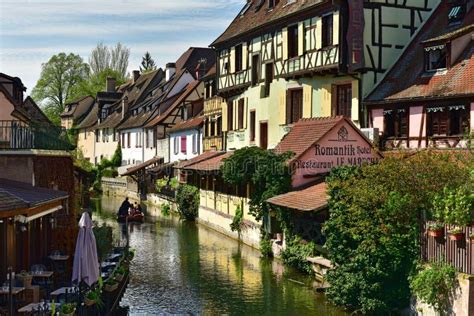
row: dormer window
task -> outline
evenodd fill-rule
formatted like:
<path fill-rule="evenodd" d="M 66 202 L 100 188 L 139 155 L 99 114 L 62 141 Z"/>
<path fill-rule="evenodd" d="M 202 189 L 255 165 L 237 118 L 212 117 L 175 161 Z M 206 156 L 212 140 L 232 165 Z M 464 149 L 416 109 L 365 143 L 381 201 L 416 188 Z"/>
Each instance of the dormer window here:
<path fill-rule="evenodd" d="M 464 6 L 458 5 L 456 5 L 452 7 L 448 15 L 449 23 L 450 24 L 461 22 L 464 16 Z"/>
<path fill-rule="evenodd" d="M 252 1 L 248 1 L 244 7 L 241 11 L 239 15 L 242 17 L 244 16 L 247 11 L 248 11 L 252 4 Z"/>
<path fill-rule="evenodd" d="M 447 68 L 447 49 L 445 45 L 439 45 L 437 46 L 425 47 L 425 71 L 433 71 L 445 69 Z"/>

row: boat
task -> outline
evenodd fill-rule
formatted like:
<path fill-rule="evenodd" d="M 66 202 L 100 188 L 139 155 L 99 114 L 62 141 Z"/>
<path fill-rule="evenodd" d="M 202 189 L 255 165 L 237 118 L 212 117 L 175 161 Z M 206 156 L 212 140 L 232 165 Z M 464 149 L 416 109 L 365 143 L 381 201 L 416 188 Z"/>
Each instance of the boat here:
<path fill-rule="evenodd" d="M 135 214 L 131 215 L 122 216 L 118 215 L 117 217 L 117 221 L 121 223 L 130 222 L 137 222 L 142 223 L 144 220 L 144 216 L 143 212 L 135 212 Z"/>

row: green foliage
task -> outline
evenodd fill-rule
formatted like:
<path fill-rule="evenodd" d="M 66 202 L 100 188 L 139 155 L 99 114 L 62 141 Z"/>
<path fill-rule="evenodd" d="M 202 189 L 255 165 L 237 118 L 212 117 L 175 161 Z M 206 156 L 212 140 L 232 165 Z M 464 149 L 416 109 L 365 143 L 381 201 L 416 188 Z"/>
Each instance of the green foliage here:
<path fill-rule="evenodd" d="M 238 205 L 235 212 L 235 215 L 231 224 L 230 223 L 230 227 L 232 231 L 236 231 L 239 233 L 240 233 L 242 228 L 243 212 L 241 205 Z"/>
<path fill-rule="evenodd" d="M 158 192 L 159 190 L 159 192 L 167 187 L 168 187 L 173 190 L 175 190 L 178 188 L 179 184 L 178 178 L 166 176 L 162 178 L 157 180 L 156 179 L 155 185 Z"/>
<path fill-rule="evenodd" d="M 110 162 L 111 163 L 113 167 L 117 167 L 117 168 L 121 166 L 122 164 L 122 152 L 120 144 L 120 142 L 119 142 Z"/>
<path fill-rule="evenodd" d="M 272 243 L 269 237 L 267 236 L 266 236 L 260 240 L 260 251 L 262 256 L 266 258 L 268 258 L 273 257 L 272 244 Z"/>
<path fill-rule="evenodd" d="M 105 285 L 107 285 L 112 286 L 119 283 L 118 282 L 118 281 L 112 277 L 110 277 L 106 280 Z"/>
<path fill-rule="evenodd" d="M 443 315 L 447 315 L 448 313 L 450 303 L 455 293 L 455 291 L 458 285 L 456 270 L 450 265 L 443 263 L 434 263 L 429 266 L 423 267 L 410 281 L 410 285 L 416 297 L 426 304 L 430 305 L 438 312 Z"/>
<path fill-rule="evenodd" d="M 104 223 L 102 226 L 95 225 L 93 228 L 93 232 L 96 239 L 96 243 L 99 261 L 100 263 L 104 260 L 106 255 L 112 250 L 113 246 L 112 227 L 111 227 Z"/>
<path fill-rule="evenodd" d="M 161 204 L 161 212 L 163 216 L 168 217 L 170 216 L 171 207 L 168 203 L 165 203 Z"/>
<path fill-rule="evenodd" d="M 109 68 L 107 68 L 97 73 L 91 73 L 87 79 L 83 81 L 78 85 L 76 95 L 81 96 L 85 96 L 89 95 L 95 97 L 98 92 L 106 91 L 106 79 L 109 77 L 116 79 L 116 86 L 123 84 L 126 80 L 126 78 L 122 78 L 122 75 L 118 72 Z"/>
<path fill-rule="evenodd" d="M 328 179 L 330 218 L 325 225 L 324 232 L 327 238 L 326 246 L 329 252 L 328 257 L 336 268 L 328 272 L 327 279 L 331 286 L 327 293 L 329 299 L 335 303 L 365 314 L 380 313 L 389 313 L 407 306 L 411 295 L 408 278 L 412 272 L 419 257 L 418 229 L 426 211 L 431 210 L 434 196 L 445 187 L 452 188 L 458 187 L 467 182 L 466 171 L 462 166 L 446 156 L 425 152 L 406 158 L 386 158 L 376 165 L 366 166 L 359 169 L 347 167 L 335 169 Z"/>
<path fill-rule="evenodd" d="M 269 206 L 266 200 L 277 195 L 288 192 L 291 187 L 291 182 L 290 171 L 286 161 L 291 157 L 290 153 L 280 155 L 263 149 L 258 147 L 246 147 L 235 151 L 233 155 L 226 159 L 221 169 L 223 175 L 224 181 L 236 185 L 252 184 L 252 191 L 250 195 L 250 212 L 258 221 L 269 212 Z"/>
<path fill-rule="evenodd" d="M 108 169 L 106 169 L 102 171 L 102 177 L 114 178 L 118 176 L 118 171 L 116 169 L 110 168 Z"/>
<path fill-rule="evenodd" d="M 32 97 L 37 103 L 41 104 L 45 113 L 51 121 L 57 125 L 61 123 L 60 115 L 64 110 L 65 103 L 70 101 L 79 96 L 77 89 L 87 78 L 89 73 L 89 67 L 79 55 L 60 53 L 51 57 L 47 63 L 43 63 L 40 78 L 36 84 L 32 91 Z"/>
<path fill-rule="evenodd" d="M 81 149 L 77 148 L 73 151 L 72 155 L 74 160 L 74 165 L 86 171 L 91 172 L 93 171 L 94 167 L 94 165 L 89 161 L 85 159 L 83 153 Z"/>
<path fill-rule="evenodd" d="M 153 71 L 157 69 L 155 62 L 151 56 L 151 54 L 147 51 L 143 57 L 142 56 L 142 60 L 140 68 L 140 72 L 143 73 L 148 73 Z"/>
<path fill-rule="evenodd" d="M 303 240 L 300 237 L 296 236 L 286 241 L 287 245 L 286 249 L 282 251 L 281 256 L 284 263 L 306 273 L 311 274 L 313 273 L 312 266 L 310 262 L 308 262 L 307 258 L 316 256 L 318 253 L 317 245 L 313 242 L 307 242 Z"/>
<path fill-rule="evenodd" d="M 101 297 L 101 291 L 100 287 L 97 287 L 97 288 L 90 290 L 86 295 L 87 299 L 94 301 L 97 308 L 100 309 L 104 307 L 104 303 Z"/>
<path fill-rule="evenodd" d="M 181 218 L 187 220 L 194 220 L 198 215 L 199 206 L 200 200 L 199 191 L 196 187 L 189 185 L 179 185 L 176 196 L 176 201 L 178 209 L 178 214 L 179 212 Z"/>
<path fill-rule="evenodd" d="M 433 202 L 433 218 L 439 222 L 452 225 L 463 226 L 467 226 L 471 224 L 472 219 L 471 215 L 473 210 L 473 204 L 467 186 L 462 186 L 460 187 L 451 189 L 446 187 L 440 194 L 435 195 Z"/>
<path fill-rule="evenodd" d="M 75 310 L 75 304 L 69 303 L 63 303 L 65 304 L 61 304 L 60 310 L 61 308 L 61 314 L 70 314 L 74 312 Z"/>

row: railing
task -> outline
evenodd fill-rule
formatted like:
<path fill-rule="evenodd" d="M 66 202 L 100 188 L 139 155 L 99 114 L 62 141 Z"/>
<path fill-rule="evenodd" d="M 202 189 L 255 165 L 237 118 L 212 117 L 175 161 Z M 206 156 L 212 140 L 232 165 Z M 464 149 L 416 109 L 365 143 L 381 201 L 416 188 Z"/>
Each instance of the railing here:
<path fill-rule="evenodd" d="M 221 136 L 215 136 L 211 137 L 205 137 L 203 140 L 203 147 L 204 151 L 219 150 L 217 151 L 223 150 L 223 137 Z"/>
<path fill-rule="evenodd" d="M 211 98 L 204 101 L 204 114 L 205 116 L 217 114 L 221 112 L 222 110 L 222 104 L 223 100 L 220 96 L 215 96 Z"/>
<path fill-rule="evenodd" d="M 72 150 L 74 147 L 69 140 L 69 136 L 66 129 L 52 125 L 28 124 L 18 121 L 0 121 L 0 149 L 33 149 L 56 150 Z"/>
<path fill-rule="evenodd" d="M 429 224 L 433 224 L 433 222 L 429 222 L 421 228 L 422 233 L 420 237 L 421 256 L 424 261 L 445 262 L 450 264 L 455 267 L 458 271 L 468 274 L 474 274 L 474 241 L 471 242 L 470 236 L 474 231 L 474 227 L 461 227 L 462 234 L 456 236 L 448 234 L 448 231 L 455 228 L 454 226 L 446 225 L 438 232 L 439 237 L 433 237 L 434 232 L 430 233 L 427 228 Z"/>

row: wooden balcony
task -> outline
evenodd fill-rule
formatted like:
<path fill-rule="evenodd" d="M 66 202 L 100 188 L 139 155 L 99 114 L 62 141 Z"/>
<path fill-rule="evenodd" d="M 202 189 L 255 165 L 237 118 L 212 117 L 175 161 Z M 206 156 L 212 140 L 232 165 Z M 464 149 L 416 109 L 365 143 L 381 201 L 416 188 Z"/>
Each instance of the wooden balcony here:
<path fill-rule="evenodd" d="M 220 114 L 222 110 L 222 104 L 224 100 L 219 96 L 215 96 L 211 98 L 204 101 L 204 116 L 210 116 L 218 114 Z"/>
<path fill-rule="evenodd" d="M 203 140 L 203 149 L 205 152 L 210 151 L 221 151 L 224 149 L 223 146 L 223 136 L 213 136 L 209 137 L 205 137 Z"/>

